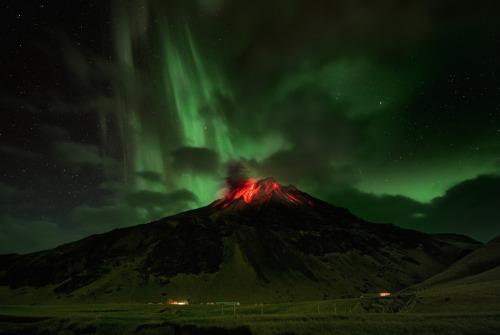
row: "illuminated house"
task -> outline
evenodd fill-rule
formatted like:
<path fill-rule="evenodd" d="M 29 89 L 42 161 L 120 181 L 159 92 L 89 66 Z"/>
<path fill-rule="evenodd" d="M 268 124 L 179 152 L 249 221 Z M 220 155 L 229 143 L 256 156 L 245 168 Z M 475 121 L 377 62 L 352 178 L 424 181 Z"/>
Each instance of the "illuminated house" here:
<path fill-rule="evenodd" d="M 187 305 L 190 303 L 186 300 L 183 300 L 175 301 L 171 299 L 168 299 L 167 302 L 167 304 L 174 305 Z"/>
<path fill-rule="evenodd" d="M 382 297 L 389 296 L 391 295 L 390 292 L 386 291 L 387 290 L 383 290 L 378 294 Z"/>

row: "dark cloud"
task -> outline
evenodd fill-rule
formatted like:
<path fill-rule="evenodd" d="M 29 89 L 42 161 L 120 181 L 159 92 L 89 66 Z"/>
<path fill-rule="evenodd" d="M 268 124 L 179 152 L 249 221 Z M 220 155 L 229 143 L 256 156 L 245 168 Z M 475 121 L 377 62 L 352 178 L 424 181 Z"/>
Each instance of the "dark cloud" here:
<path fill-rule="evenodd" d="M 219 157 L 217 153 L 209 149 L 205 148 L 183 147 L 172 152 L 173 161 L 172 166 L 176 169 L 188 171 L 201 174 L 216 174 L 219 167 Z"/>
<path fill-rule="evenodd" d="M 81 164 L 98 165 L 102 164 L 102 159 L 99 154 L 99 150 L 97 146 L 93 145 L 79 143 L 66 141 L 56 141 L 55 146 L 56 150 L 63 154 L 65 159 L 68 163 L 77 165 Z"/>
<path fill-rule="evenodd" d="M 152 171 L 139 171 L 141 172 L 136 172 L 137 175 L 146 180 L 152 182 L 158 183 L 162 182 L 163 178 L 164 177 L 160 174 Z"/>
<path fill-rule="evenodd" d="M 197 197 L 193 193 L 185 189 L 180 190 L 169 193 L 158 192 L 148 191 L 140 191 L 129 194 L 125 197 L 126 203 L 134 207 L 150 208 L 151 207 L 177 207 L 181 204 L 186 205 L 187 202 L 197 202 Z"/>
<path fill-rule="evenodd" d="M 488 14 L 492 4 L 470 8 L 463 2 L 453 6 L 453 11 L 446 10 L 449 2 L 432 3 L 388 1 L 376 6 L 361 2 L 333 1 L 329 4 L 290 2 L 286 16 L 275 16 L 273 5 L 264 15 L 256 8 L 247 12 L 262 15 L 244 31 L 251 34 L 242 53 L 238 69 L 248 71 L 238 76 L 244 80 L 238 102 L 227 106 L 224 115 L 238 131 L 256 136 L 264 136 L 272 132 L 284 136 L 292 145 L 291 151 L 308 160 L 318 157 L 342 164 L 346 162 L 362 165 L 377 164 L 388 155 L 408 157 L 408 153 L 431 161 L 457 143 L 478 143 L 482 150 L 476 154 L 489 153 L 485 149 L 496 135 L 490 111 L 496 109 L 497 93 L 491 62 L 485 60 L 485 54 L 473 51 L 479 48 L 491 56 L 498 47 L 498 41 L 490 39 L 493 17 Z M 314 177 L 319 164 L 326 164 L 319 161 L 315 169 L 300 170 Z M 452 149 L 448 154 L 453 156 L 463 154 L 463 149 Z M 476 116 L 472 122 L 466 122 L 472 110 Z M 278 164 L 277 156 L 268 159 Z M 479 94 L 478 87 L 483 87 L 484 91 Z"/>
<path fill-rule="evenodd" d="M 415 229 L 415 219 L 427 213 L 428 209 L 427 205 L 403 196 L 382 195 L 378 195 L 362 192 L 353 188 L 343 190 L 333 193 L 325 194 L 322 198 L 327 201 L 338 206 L 349 208 L 352 213 L 370 222 L 385 223 L 393 223 L 403 227 Z"/>
<path fill-rule="evenodd" d="M 105 232 L 113 229 L 150 222 L 192 208 L 194 203 L 198 202 L 197 197 L 190 191 L 183 189 L 168 193 L 143 190 L 135 192 L 127 192 L 121 187 L 116 186 L 117 193 L 114 198 L 115 204 L 104 206 L 91 207 L 87 205 L 82 205 L 73 209 L 70 214 L 70 219 L 82 227 L 86 235 Z"/>
<path fill-rule="evenodd" d="M 3 213 L 0 217 L 0 254 L 9 253 L 25 253 L 52 248 L 63 243 L 67 243 L 83 237 L 82 235 L 62 229 L 55 223 L 47 220 L 27 220 L 13 217 Z"/>
<path fill-rule="evenodd" d="M 351 188 L 330 192 L 318 191 L 318 197 L 335 205 L 348 208 L 354 214 L 368 221 L 384 223 L 393 223 L 402 227 L 432 233 L 458 233 L 467 235 L 479 241 L 486 242 L 500 234 L 500 212 L 498 208 L 498 199 L 500 199 L 500 176 L 484 175 L 458 184 L 450 188 L 443 196 L 435 198 L 429 203 L 422 203 L 403 196 L 379 195 L 367 193 Z"/>
<path fill-rule="evenodd" d="M 349 180 L 353 178 L 344 172 L 359 160 L 359 156 L 363 153 L 361 144 L 377 146 L 383 144 L 376 139 L 369 141 L 364 140 L 369 136 L 363 125 L 370 116 L 359 116 L 353 117 L 349 116 L 350 105 L 344 101 L 336 100 L 334 90 L 329 92 L 315 81 L 305 83 L 299 82 L 302 87 L 289 90 L 282 88 L 290 85 L 284 82 L 276 88 L 276 92 L 267 106 L 259 108 L 266 111 L 256 116 L 247 112 L 242 112 L 233 118 L 234 126 L 244 132 L 251 133 L 251 136 L 264 137 L 269 134 L 280 134 L 284 140 L 286 146 L 267 157 L 260 157 L 249 160 L 249 165 L 257 171 L 259 175 L 272 176 L 285 183 L 300 184 L 301 180 L 320 184 L 332 179 L 339 181 L 340 175 L 335 173 L 339 170 L 343 170 L 343 176 Z M 369 159 L 370 154 L 366 154 L 364 158 Z"/>
<path fill-rule="evenodd" d="M 253 169 L 257 171 L 260 176 L 272 176 L 283 183 L 297 183 L 301 181 L 318 182 L 329 180 L 333 169 L 332 165 L 325 158 L 327 156 L 320 153 L 317 155 L 307 152 L 299 152 L 292 150 L 285 150 L 277 152 L 260 162 L 254 161 L 249 162 Z"/>
<path fill-rule="evenodd" d="M 442 14 L 447 12 L 445 0 L 437 3 L 414 1 L 386 1 L 375 4 L 366 1 L 345 1 L 288 1 L 284 3 L 279 2 L 272 4 L 266 1 L 259 1 L 232 7 L 233 11 L 225 13 L 234 20 L 235 33 L 232 41 L 239 52 L 239 59 L 243 64 L 242 68 L 248 71 L 255 70 L 254 74 L 257 76 L 264 71 L 272 69 L 282 69 L 290 66 L 291 61 L 300 61 L 306 51 L 316 54 L 315 59 L 325 57 L 325 54 L 339 53 L 346 49 L 353 49 L 361 47 L 388 48 L 393 52 L 405 51 L 419 41 L 429 36 L 443 20 Z M 281 59 L 284 53 L 286 58 Z"/>
<path fill-rule="evenodd" d="M 32 189 L 25 189 L 0 182 L 0 254 L 13 252 L 20 253 L 26 253 L 51 248 L 63 243 L 69 242 L 83 237 L 83 235 L 76 233 L 70 229 L 66 229 L 50 216 L 51 212 L 60 211 L 60 208 L 56 208 L 54 204 L 49 201 L 38 201 L 36 191 Z"/>
<path fill-rule="evenodd" d="M 106 232 L 118 228 L 144 223 L 142 215 L 134 208 L 122 205 L 117 205 L 94 207 L 90 207 L 86 205 L 75 207 L 70 214 L 70 218 L 77 223 L 82 226 L 86 235 Z"/>
<path fill-rule="evenodd" d="M 253 101 L 259 101 L 256 97 L 241 104 L 250 108 L 241 107 L 234 112 L 230 121 L 235 128 L 254 137 L 265 137 L 271 134 L 280 134 L 286 146 L 268 157 L 255 158 L 260 172 L 294 183 L 303 180 L 318 182 L 333 178 L 338 181 L 339 176 L 334 174 L 337 169 L 347 169 L 360 164 L 371 164 L 380 160 L 380 153 L 390 151 L 390 137 L 385 135 L 388 122 L 393 119 L 398 105 L 396 101 L 406 94 L 398 89 L 385 89 L 379 84 L 395 77 L 393 70 L 372 60 L 356 57 L 352 60 L 341 59 L 316 68 L 307 69 L 280 79 L 266 94 L 266 104 L 255 106 Z M 386 104 L 388 96 L 395 102 Z M 261 110 L 257 115 L 250 110 Z M 353 181 L 351 176 L 345 175 L 349 181 Z M 381 99 L 385 101 L 386 105 L 380 104 Z M 357 78 L 364 78 L 361 83 Z"/>
<path fill-rule="evenodd" d="M 225 180 L 227 189 L 230 191 L 236 188 L 246 181 L 249 178 L 247 165 L 242 161 L 231 161 L 226 164 L 226 175 Z"/>
<path fill-rule="evenodd" d="M 166 216 L 175 214 L 179 212 L 187 210 L 191 208 L 195 205 L 199 205 L 199 201 L 195 194 L 185 189 L 182 189 L 167 193 L 144 190 L 126 194 L 123 199 L 124 202 L 127 206 L 135 209 L 141 211 L 143 221 L 148 222 L 162 218 Z"/>
<path fill-rule="evenodd" d="M 493 162 L 494 165 L 497 170 L 497 175 L 500 175 L 500 160 L 497 160 Z"/>
<path fill-rule="evenodd" d="M 424 224 L 426 229 L 433 232 L 455 232 L 468 235 L 481 241 L 485 242 L 500 234 L 500 212 L 499 208 L 500 190 L 500 176 L 484 175 L 458 184 L 450 188 L 444 196 L 433 199 L 428 208 L 428 215 L 422 218 Z"/>

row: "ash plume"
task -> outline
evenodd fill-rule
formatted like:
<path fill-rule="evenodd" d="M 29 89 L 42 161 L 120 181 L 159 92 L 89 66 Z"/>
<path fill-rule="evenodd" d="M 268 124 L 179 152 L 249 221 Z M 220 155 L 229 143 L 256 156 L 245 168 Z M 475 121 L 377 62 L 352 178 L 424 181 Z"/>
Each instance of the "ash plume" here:
<path fill-rule="evenodd" d="M 244 183 L 248 180 L 247 172 L 247 168 L 246 164 L 240 161 L 231 161 L 226 166 L 226 175 L 225 179 L 226 183 L 226 187 L 231 191 L 238 187 Z"/>

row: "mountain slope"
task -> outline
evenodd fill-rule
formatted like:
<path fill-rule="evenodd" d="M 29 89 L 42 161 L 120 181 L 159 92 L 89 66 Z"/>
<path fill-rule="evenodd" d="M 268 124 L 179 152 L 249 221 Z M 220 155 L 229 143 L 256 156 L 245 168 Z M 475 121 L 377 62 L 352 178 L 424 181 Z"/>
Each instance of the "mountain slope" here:
<path fill-rule="evenodd" d="M 258 181 L 248 181 L 231 190 L 226 197 L 208 206 L 169 217 L 152 223 L 121 229 L 90 237 L 49 250 L 26 255 L 0 255 L 0 297 L 4 302 L 27 303 L 34 301 L 131 302 L 159 301 L 167 298 L 188 299 L 192 302 L 220 301 L 265 302 L 306 300 L 358 295 L 383 289 L 398 290 L 420 282 L 440 272 L 481 245 L 468 237 L 451 234 L 432 235 L 400 228 L 390 224 L 374 224 L 359 219 L 346 210 L 318 200 L 292 186 L 280 186 L 271 178 Z"/>
<path fill-rule="evenodd" d="M 500 235 L 490 241 L 480 248 L 469 254 L 458 261 L 442 272 L 439 273 L 420 284 L 416 286 L 417 288 L 430 287 L 437 285 L 467 283 L 497 280 L 500 278 Z"/>

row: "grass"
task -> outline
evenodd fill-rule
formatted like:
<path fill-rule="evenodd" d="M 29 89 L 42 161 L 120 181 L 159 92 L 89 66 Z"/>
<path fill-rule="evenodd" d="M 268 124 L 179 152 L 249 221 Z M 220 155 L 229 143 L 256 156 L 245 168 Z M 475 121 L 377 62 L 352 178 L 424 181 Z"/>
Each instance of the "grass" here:
<path fill-rule="evenodd" d="M 176 306 L 166 305 L 128 304 L 38 305 L 22 305 L 0 306 L 0 334 L 218 334 L 343 334 L 500 334 L 500 303 L 494 304 L 493 299 L 484 306 L 480 300 L 469 297 L 469 308 L 465 310 L 452 307 L 462 305 L 466 289 L 457 289 L 456 294 L 447 301 L 445 296 L 450 296 L 451 291 L 441 290 L 429 291 L 386 298 L 370 297 L 351 299 L 340 299 L 291 303 L 244 305 L 237 306 L 201 305 Z"/>

